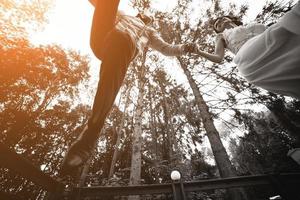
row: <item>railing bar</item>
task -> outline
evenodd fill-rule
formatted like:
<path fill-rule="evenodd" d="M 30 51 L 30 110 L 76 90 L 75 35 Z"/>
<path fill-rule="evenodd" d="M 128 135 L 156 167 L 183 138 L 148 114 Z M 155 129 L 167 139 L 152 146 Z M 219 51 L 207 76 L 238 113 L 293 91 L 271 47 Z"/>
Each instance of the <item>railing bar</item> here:
<path fill-rule="evenodd" d="M 98 197 L 99 193 L 103 195 L 114 195 L 119 194 L 116 196 L 128 195 L 132 194 L 133 195 L 140 195 L 153 194 L 172 193 L 172 189 L 171 184 L 163 184 L 162 185 L 158 185 L 138 186 L 118 187 L 89 187 L 81 188 L 81 195 L 84 197 L 97 195 Z"/>
<path fill-rule="evenodd" d="M 270 185 L 270 178 L 269 180 L 270 175 L 254 175 L 256 176 L 233 177 L 234 178 L 216 179 L 204 180 L 191 182 L 187 182 L 183 183 L 184 185 L 184 190 L 187 192 L 216 189 L 224 188 L 243 187 L 247 186 L 264 185 Z M 156 184 L 154 185 L 131 186 L 123 187 L 87 187 L 81 188 L 81 194 L 83 197 L 92 196 L 99 196 L 99 195 L 103 196 L 103 194 L 110 195 L 114 195 L 118 194 L 118 196 L 127 195 L 134 195 L 153 194 L 172 193 L 172 184 Z M 289 182 L 293 181 L 296 183 L 300 184 L 300 173 L 295 174 L 282 174 L 278 176 L 288 180 Z"/>
<path fill-rule="evenodd" d="M 300 173 L 287 173 L 285 174 L 260 175 L 214 179 L 203 180 L 190 182 L 183 182 L 184 191 L 188 192 L 214 189 L 240 187 L 260 185 L 272 185 L 272 177 L 280 178 L 280 180 L 284 181 L 286 185 L 300 184 Z M 0 143 L 0 165 L 16 172 L 28 179 L 38 184 L 42 187 L 50 192 L 57 192 L 63 185 L 41 171 L 19 155 L 9 149 Z M 130 186 L 124 187 L 86 187 L 74 188 L 75 192 L 80 190 L 81 197 L 94 196 L 114 195 L 118 194 L 118 196 L 133 195 L 155 194 L 172 193 L 172 184 L 155 184 L 151 185 Z M 10 195 L 11 199 L 15 197 Z"/>

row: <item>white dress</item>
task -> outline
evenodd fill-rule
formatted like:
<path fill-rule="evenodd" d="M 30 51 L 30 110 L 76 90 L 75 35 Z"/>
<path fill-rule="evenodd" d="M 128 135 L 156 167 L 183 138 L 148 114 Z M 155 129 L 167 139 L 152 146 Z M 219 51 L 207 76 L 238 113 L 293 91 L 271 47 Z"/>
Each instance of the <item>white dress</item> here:
<path fill-rule="evenodd" d="M 234 61 L 237 65 L 240 73 L 248 82 L 272 92 L 290 96 L 300 99 L 300 18 L 300 7 L 299 2 L 294 8 L 281 19 L 279 23 L 273 25 L 264 31 L 263 32 L 262 25 L 254 24 L 244 27 L 238 27 L 224 32 L 223 35 L 228 49 L 236 54 Z"/>

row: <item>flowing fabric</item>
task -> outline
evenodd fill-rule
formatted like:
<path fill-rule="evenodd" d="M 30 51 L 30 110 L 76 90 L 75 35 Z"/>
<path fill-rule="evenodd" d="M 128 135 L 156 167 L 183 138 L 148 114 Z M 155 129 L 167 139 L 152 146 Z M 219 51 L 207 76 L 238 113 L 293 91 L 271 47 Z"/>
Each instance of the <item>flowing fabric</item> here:
<path fill-rule="evenodd" d="M 244 26 L 240 26 L 230 29 L 226 29 L 222 34 L 226 44 L 226 46 L 229 50 L 235 54 L 237 54 L 240 48 L 250 39 L 262 33 L 266 30 L 266 27 L 264 25 L 256 23 L 254 23 Z"/>
<path fill-rule="evenodd" d="M 264 31 L 260 25 L 256 24 L 246 27 L 236 28 L 226 31 L 223 35 L 228 48 L 234 53 L 236 53 L 234 60 L 238 67 L 240 73 L 248 82 L 272 92 L 294 97 L 300 99 L 300 5 L 299 2 L 291 11 L 287 13 L 280 19 L 278 23 L 273 25 Z M 256 29 L 258 31 L 252 31 Z"/>
<path fill-rule="evenodd" d="M 249 82 L 272 92 L 290 96 L 300 99 L 300 35 L 297 35 L 283 28 L 278 23 L 269 28 L 262 34 L 251 39 L 244 44 L 238 52 L 234 60 L 238 67 L 239 71 L 244 78 Z"/>

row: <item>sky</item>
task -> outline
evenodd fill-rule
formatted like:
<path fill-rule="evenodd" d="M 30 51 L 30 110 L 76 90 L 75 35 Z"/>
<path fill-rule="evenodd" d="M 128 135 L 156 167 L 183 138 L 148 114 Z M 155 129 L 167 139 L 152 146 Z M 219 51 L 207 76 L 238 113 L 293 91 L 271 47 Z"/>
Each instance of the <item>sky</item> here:
<path fill-rule="evenodd" d="M 88 55 L 91 59 L 91 65 L 90 72 L 91 76 L 90 87 L 95 88 L 97 84 L 99 71 L 100 62 L 93 54 L 89 46 L 90 30 L 94 8 L 89 2 L 88 0 L 54 0 L 54 8 L 49 11 L 48 18 L 48 22 L 43 31 L 37 32 L 33 32 L 31 35 L 31 39 L 34 44 L 50 44 L 54 43 L 60 45 L 66 49 L 71 49 L 79 52 L 83 55 Z M 255 0 L 249 1 L 251 0 L 222 0 L 222 4 L 229 6 L 230 1 L 240 5 L 248 1 L 250 7 L 247 15 L 246 20 L 250 21 L 254 19 L 256 15 L 262 8 L 266 0 Z M 182 76 L 182 72 L 180 68 L 174 70 L 174 66 L 176 66 L 174 58 L 166 57 L 166 70 L 171 76 L 175 78 L 178 84 L 183 84 L 187 82 L 185 76 Z M 166 11 L 171 11 L 176 4 L 176 0 L 152 0 L 151 3 L 157 10 Z M 137 10 L 133 9 L 129 0 L 121 0 L 119 7 L 119 9 L 125 11 L 126 14 L 133 15 L 137 15 Z M 201 8 L 207 7 L 211 5 L 211 0 L 197 0 L 195 4 L 195 10 L 201 12 Z M 88 93 L 83 95 L 83 101 L 89 104 L 91 103 L 93 94 Z"/>
<path fill-rule="evenodd" d="M 70 48 L 78 50 L 83 53 L 88 54 L 92 54 L 92 53 L 89 47 L 89 37 L 92 18 L 94 8 L 89 2 L 88 0 L 54 0 L 55 5 L 53 9 L 49 12 L 49 24 L 45 27 L 44 31 L 32 34 L 31 37 L 34 43 L 39 44 L 46 44 L 53 43 L 60 44 L 66 48 Z M 176 0 L 152 0 L 153 6 L 159 10 L 165 11 L 169 11 L 175 6 Z M 252 20 L 255 16 L 261 9 L 266 0 L 255 0 L 255 3 L 250 3 L 249 6 L 250 6 L 246 20 Z M 119 6 L 119 10 L 123 10 L 127 13 L 125 14 L 136 15 L 137 11 L 133 9 L 130 5 L 130 0 L 122 0 Z M 232 0 L 228 1 L 223 0 L 224 5 L 229 5 L 229 1 L 234 2 L 238 5 L 240 5 L 245 2 L 253 2 L 254 0 L 250 1 L 244 0 Z M 210 6 L 210 1 L 206 0 L 199 0 L 197 4 L 195 10 L 198 6 L 200 11 L 200 6 Z"/>
<path fill-rule="evenodd" d="M 90 48 L 89 44 L 90 30 L 94 8 L 89 2 L 88 0 L 53 0 L 56 4 L 49 14 L 49 23 L 45 27 L 43 31 L 32 33 L 31 38 L 32 42 L 36 44 L 51 44 L 53 43 L 61 45 L 63 48 L 75 50 L 84 55 L 88 55 L 91 59 L 91 67 L 90 72 L 91 76 L 90 87 L 95 89 L 97 85 L 100 61 L 94 56 Z M 234 2 L 239 6 L 245 3 L 249 3 L 249 9 L 244 20 L 248 22 L 252 21 L 261 10 L 266 1 L 267 0 L 222 0 L 221 3 L 228 7 L 230 2 Z M 166 71 L 172 73 L 175 71 L 175 74 L 171 74 L 172 77 L 176 79 L 177 83 L 183 84 L 187 81 L 180 68 L 174 70 L 176 60 L 171 58 L 166 58 L 167 65 L 166 66 Z M 150 3 L 157 9 L 163 11 L 170 11 L 175 6 L 176 0 L 154 0 Z M 122 0 L 118 9 L 125 11 L 126 14 L 132 15 L 136 15 L 137 11 L 130 6 L 130 0 Z M 195 4 L 195 10 L 199 9 L 200 13 L 202 8 L 212 5 L 210 0 L 197 0 Z M 83 94 L 82 101 L 86 101 L 86 103 L 91 104 L 93 99 L 93 93 L 89 92 Z"/>
<path fill-rule="evenodd" d="M 50 11 L 49 16 L 49 23 L 43 31 L 31 34 L 32 41 L 36 44 L 49 44 L 54 43 L 59 44 L 66 48 L 71 48 L 79 51 L 85 54 L 90 54 L 93 56 L 89 46 L 89 40 L 90 30 L 94 8 L 89 2 L 88 0 L 54 0 L 55 4 L 54 8 Z M 126 11 L 126 14 L 135 15 L 137 14 L 137 11 L 132 8 L 129 0 L 122 0 L 118 9 Z M 175 4 L 169 2 L 176 2 L 173 0 L 164 0 L 159 3 L 159 7 L 163 10 L 170 7 Z M 153 0 L 154 3 L 157 4 L 158 0 Z"/>
<path fill-rule="evenodd" d="M 33 32 L 31 35 L 31 39 L 34 44 L 58 44 L 66 49 L 71 49 L 77 51 L 83 55 L 87 55 L 91 58 L 90 69 L 91 79 L 89 83 L 89 88 L 92 90 L 83 90 L 80 100 L 83 103 L 92 104 L 94 93 L 92 92 L 97 86 L 100 62 L 93 54 L 89 46 L 90 30 L 94 8 L 88 0 L 54 0 L 54 6 L 50 11 L 48 15 L 48 24 L 45 26 L 43 31 L 37 32 Z M 267 0 L 221 0 L 221 4 L 224 6 L 230 6 L 230 2 L 233 2 L 239 6 L 245 3 L 249 3 L 249 9 L 244 20 L 248 22 L 252 21 L 261 10 L 266 1 Z M 170 76 L 176 80 L 178 84 L 187 84 L 187 80 L 185 76 L 183 76 L 183 72 L 177 64 L 175 59 L 171 57 L 165 57 L 164 68 Z M 171 11 L 176 5 L 177 0 L 152 0 L 151 3 L 154 8 L 161 11 Z M 130 15 L 137 15 L 137 10 L 133 9 L 129 0 L 121 0 L 119 7 L 119 9 Z M 205 10 L 206 8 L 211 6 L 211 0 L 195 0 L 195 6 L 194 4 L 195 13 L 201 12 L 201 8 Z"/>
<path fill-rule="evenodd" d="M 88 0 L 53 0 L 55 5 L 48 15 L 48 25 L 46 25 L 43 31 L 31 33 L 31 39 L 34 44 L 49 44 L 53 43 L 61 45 L 63 48 L 76 50 L 82 54 L 90 56 L 92 62 L 91 63 L 92 79 L 97 79 L 98 73 L 93 73 L 93 71 L 97 71 L 100 63 L 95 57 L 92 52 L 89 45 L 90 30 L 94 8 L 89 2 Z M 176 0 L 152 0 L 152 5 L 157 9 L 163 11 L 170 11 L 175 6 Z M 255 3 L 250 3 L 249 6 L 250 6 L 246 20 L 250 21 L 254 19 L 256 14 L 260 11 L 263 5 L 266 0 L 255 0 Z M 121 0 L 119 7 L 119 9 L 124 11 L 130 15 L 136 15 L 138 10 L 134 10 L 131 6 L 130 0 Z M 201 12 L 201 7 L 206 7 L 211 5 L 210 0 L 198 0 L 195 5 L 195 9 L 199 8 L 199 12 Z M 234 2 L 238 5 L 247 2 L 254 2 L 249 0 L 232 0 L 228 1 L 223 0 L 224 5 L 229 5 L 229 2 Z M 177 78 L 180 83 L 186 81 L 178 76 Z"/>

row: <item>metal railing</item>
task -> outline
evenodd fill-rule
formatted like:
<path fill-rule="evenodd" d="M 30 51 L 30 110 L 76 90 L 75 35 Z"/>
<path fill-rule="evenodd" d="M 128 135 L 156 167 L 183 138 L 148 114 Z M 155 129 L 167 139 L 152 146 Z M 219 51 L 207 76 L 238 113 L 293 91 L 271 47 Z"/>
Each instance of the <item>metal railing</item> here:
<path fill-rule="evenodd" d="M 83 199 L 87 197 L 120 196 L 139 195 L 169 194 L 173 194 L 174 199 L 179 200 L 186 199 L 185 195 L 189 192 L 194 192 L 207 190 L 236 188 L 254 186 L 269 185 L 273 187 L 278 194 L 282 196 L 286 200 L 293 200 L 300 199 L 299 191 L 300 185 L 300 173 L 262 175 L 246 176 L 227 178 L 211 179 L 188 182 L 179 181 L 167 184 L 157 184 L 120 187 L 109 187 L 105 186 L 101 187 L 75 187 L 68 193 L 64 192 L 64 185 L 58 181 L 45 174 L 26 160 L 0 143 L 0 167 L 4 167 L 14 171 L 25 178 L 34 182 L 46 190 L 51 194 L 49 199 L 58 200 L 63 198 L 66 199 Z M 1 192 L 0 193 L 1 197 L 8 197 L 5 199 L 19 199 L 15 196 Z M 63 193 L 67 196 L 62 197 Z"/>
<path fill-rule="evenodd" d="M 73 198 L 77 197 L 78 199 L 88 197 L 116 196 L 140 195 L 169 194 L 175 194 L 177 198 L 175 199 L 185 199 L 183 194 L 190 192 L 202 191 L 206 190 L 219 189 L 223 189 L 245 187 L 253 186 L 268 185 L 272 186 L 284 199 L 289 200 L 293 200 L 300 199 L 300 194 L 294 187 L 300 187 L 300 173 L 292 173 L 290 174 L 281 174 L 263 175 L 247 176 L 227 178 L 211 179 L 198 181 L 188 182 L 176 182 L 168 184 L 164 184 L 142 185 L 138 186 L 116 187 L 89 187 L 73 188 Z"/>

